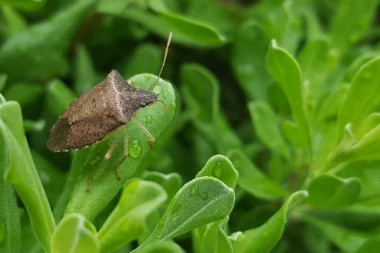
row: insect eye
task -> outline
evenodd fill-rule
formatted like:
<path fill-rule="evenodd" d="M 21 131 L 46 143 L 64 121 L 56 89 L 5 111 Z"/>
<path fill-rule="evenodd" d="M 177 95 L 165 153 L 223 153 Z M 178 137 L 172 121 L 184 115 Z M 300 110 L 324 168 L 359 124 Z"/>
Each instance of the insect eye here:
<path fill-rule="evenodd" d="M 145 107 L 146 105 L 146 103 L 141 101 L 140 104 L 140 106 Z"/>

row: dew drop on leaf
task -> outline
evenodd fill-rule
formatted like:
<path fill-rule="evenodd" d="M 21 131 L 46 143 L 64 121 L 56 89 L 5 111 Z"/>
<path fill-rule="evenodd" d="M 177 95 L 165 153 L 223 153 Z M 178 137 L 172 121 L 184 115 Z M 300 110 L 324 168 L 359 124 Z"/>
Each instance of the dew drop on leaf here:
<path fill-rule="evenodd" d="M 149 124 L 152 122 L 152 117 L 151 116 L 147 116 L 145 121 L 148 125 Z"/>
<path fill-rule="evenodd" d="M 203 200 L 207 200 L 209 197 L 208 193 L 206 192 L 202 192 L 200 195 L 200 196 Z"/>
<path fill-rule="evenodd" d="M 168 95 L 168 91 L 165 91 L 163 94 L 163 98 L 166 99 Z"/>
<path fill-rule="evenodd" d="M 153 90 L 156 95 L 159 95 L 161 93 L 162 89 L 162 87 L 157 85 L 154 89 L 155 90 Z"/>
<path fill-rule="evenodd" d="M 141 156 L 142 152 L 142 148 L 141 141 L 139 140 L 133 140 L 133 141 L 129 143 L 129 155 L 133 158 L 137 158 Z"/>
<path fill-rule="evenodd" d="M 198 196 L 199 194 L 198 188 L 196 184 L 191 190 L 190 193 L 191 196 Z"/>
<path fill-rule="evenodd" d="M 222 173 L 222 169 L 223 170 L 221 162 L 217 162 L 214 168 L 213 169 L 213 176 L 217 178 L 220 178 Z"/>

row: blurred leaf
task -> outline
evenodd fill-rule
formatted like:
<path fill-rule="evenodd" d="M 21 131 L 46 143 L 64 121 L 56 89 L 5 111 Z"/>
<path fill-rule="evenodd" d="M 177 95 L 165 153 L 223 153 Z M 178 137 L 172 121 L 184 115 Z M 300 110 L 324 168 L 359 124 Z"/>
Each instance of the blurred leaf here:
<path fill-rule="evenodd" d="M 75 95 L 72 90 L 69 89 L 62 81 L 58 80 L 52 80 L 48 85 L 47 89 L 46 102 L 46 106 L 52 113 L 55 117 L 59 117 L 65 110 L 74 100 L 76 96 Z"/>
<path fill-rule="evenodd" d="M 142 253 L 164 253 L 162 252 L 169 253 L 183 253 L 183 251 L 178 245 L 173 242 L 169 241 L 165 241 L 155 244 L 151 245 L 141 249 L 139 252 Z"/>
<path fill-rule="evenodd" d="M 275 152 L 277 152 L 283 156 L 287 159 L 290 159 L 290 154 L 287 146 L 282 136 L 277 122 L 275 113 L 272 110 L 265 102 L 257 101 L 248 103 L 248 105 L 253 125 L 257 134 L 262 142 L 271 149 Z"/>
<path fill-rule="evenodd" d="M 302 147 L 303 141 L 302 136 L 300 136 L 299 131 L 299 130 L 296 125 L 292 121 L 288 120 L 286 121 L 284 121 L 281 127 L 282 127 L 282 131 L 284 136 L 287 140 L 289 142 L 295 147 Z"/>
<path fill-rule="evenodd" d="M 223 228 L 226 224 L 228 221 L 228 217 L 226 217 L 226 218 L 220 221 L 214 222 L 208 225 L 203 235 L 201 246 L 201 251 L 199 252 L 206 253 L 232 253 L 233 251 L 232 245 L 227 235 Z"/>
<path fill-rule="evenodd" d="M 172 200 L 156 228 L 150 236 L 135 252 L 138 252 L 145 247 L 154 244 L 173 238 L 205 224 L 222 219 L 228 215 L 231 212 L 234 205 L 234 191 L 219 180 L 211 177 L 201 177 L 195 179 L 184 185 Z"/>
<path fill-rule="evenodd" d="M 215 76 L 208 70 L 201 65 L 193 64 L 184 64 L 181 70 L 182 90 L 185 103 L 192 115 L 192 123 L 214 143 L 217 147 L 218 152 L 222 153 L 226 153 L 232 148 L 241 147 L 241 142 L 235 133 L 229 125 L 223 114 L 221 113 L 219 105 L 220 93 L 219 83 Z"/>
<path fill-rule="evenodd" d="M 317 207 L 332 208 L 339 208 L 349 206 L 356 202 L 359 196 L 361 188 L 361 184 L 359 179 L 355 178 L 350 178 L 342 179 L 332 175 L 321 175 L 312 180 L 307 189 L 309 193 L 308 203 L 309 203 Z"/>
<path fill-rule="evenodd" d="M 2 91 L 5 86 L 5 85 L 7 81 L 7 75 L 4 73 L 0 73 L 0 92 Z"/>
<path fill-rule="evenodd" d="M 41 85 L 35 84 L 25 84 L 19 83 L 21 84 L 14 84 L 7 89 L 4 93 L 4 95 L 7 99 L 8 100 L 13 100 L 17 101 L 20 105 L 22 108 L 29 106 L 39 100 L 40 100 L 42 95 L 43 95 L 44 89 Z"/>
<path fill-rule="evenodd" d="M 169 202 L 172 198 L 178 191 L 180 189 L 181 185 L 182 184 L 180 175 L 176 173 L 165 174 L 158 172 L 152 171 L 148 171 L 143 174 L 142 179 L 145 180 L 158 183 L 158 184 L 164 188 L 167 194 L 167 202 Z"/>
<path fill-rule="evenodd" d="M 328 41 L 325 39 L 315 39 L 307 42 L 300 53 L 299 58 L 299 64 L 302 70 L 302 76 L 303 76 L 306 93 L 307 96 L 305 100 L 314 104 L 320 96 L 322 92 L 325 85 L 324 82 L 329 70 L 329 50 L 330 50 Z"/>
<path fill-rule="evenodd" d="M 91 8 L 96 0 L 83 0 L 78 2 L 61 12 L 57 14 L 51 19 L 33 26 L 22 32 L 21 32 L 7 40 L 2 46 L 0 50 L 0 69 L 8 74 L 9 79 L 16 80 L 25 80 L 29 81 L 36 80 L 45 80 L 57 75 L 61 75 L 66 72 L 68 65 L 66 58 L 66 53 L 71 41 L 80 22 Z"/>
<path fill-rule="evenodd" d="M 196 178 L 198 178 L 206 176 L 213 177 L 220 180 L 224 183 L 229 187 L 233 189 L 235 188 L 238 177 L 238 173 L 231 162 L 227 157 L 220 155 L 215 155 L 209 159 L 205 165 L 202 169 L 196 176 Z"/>
<path fill-rule="evenodd" d="M 20 222 L 19 211 L 16 200 L 14 191 L 11 185 L 6 182 L 4 178 L 4 173 L 8 166 L 9 161 L 8 158 L 9 157 L 7 145 L 2 131 L 0 131 L 0 207 L 0 252 L 4 252 L 15 253 L 20 252 L 21 240 L 21 227 Z M 0 108 L 3 106 L 0 101 Z"/>
<path fill-rule="evenodd" d="M 376 57 L 365 64 L 360 68 L 353 79 L 346 95 L 342 103 L 338 116 L 338 142 L 343 137 L 344 127 L 347 123 L 351 123 L 353 128 L 356 129 L 362 120 L 380 104 L 380 99 L 377 95 L 380 91 L 380 85 L 378 81 L 380 77 L 380 57 Z"/>
<path fill-rule="evenodd" d="M 2 5 L 1 7 L 3 16 L 6 21 L 7 25 L 5 32 L 6 32 L 6 37 L 8 38 L 13 36 L 26 29 L 27 27 L 27 23 L 25 19 L 16 11 L 11 7 L 7 5 Z"/>
<path fill-rule="evenodd" d="M 361 1 L 349 0 L 340 0 L 338 6 L 338 7 L 335 11 L 331 24 L 331 37 L 333 45 L 338 49 L 342 50 L 358 41 L 363 33 L 368 29 L 375 15 L 378 2 L 377 0 L 365 0 Z"/>
<path fill-rule="evenodd" d="M 283 233 L 286 221 L 288 211 L 294 206 L 307 197 L 308 193 L 305 191 L 297 191 L 291 195 L 278 212 L 274 215 L 265 223 L 261 226 L 257 228 L 245 231 L 243 234 L 238 237 L 236 241 L 233 245 L 234 252 L 239 253 L 243 253 L 270 252 L 280 239 Z"/>
<path fill-rule="evenodd" d="M 157 46 L 150 44 L 143 44 L 136 49 L 133 53 L 128 62 L 127 67 L 123 72 L 122 70 L 122 75 L 126 78 L 136 75 L 140 73 L 149 73 L 158 74 L 161 66 L 162 60 L 162 56 L 163 48 L 161 51 Z"/>
<path fill-rule="evenodd" d="M 370 237 L 364 241 L 362 245 L 354 252 L 356 253 L 376 253 L 378 250 L 380 246 L 380 235 L 377 235 Z"/>
<path fill-rule="evenodd" d="M 112 252 L 124 245 L 138 238 L 145 230 L 147 217 L 166 201 L 167 196 L 163 188 L 156 183 L 139 180 L 134 180 L 127 185 L 124 189 L 118 204 L 104 224 L 98 234 L 98 238 L 101 246 L 102 252 Z"/>
<path fill-rule="evenodd" d="M 361 247 L 368 237 L 368 235 L 355 231 L 347 229 L 325 221 L 310 216 L 304 219 L 318 229 L 328 238 L 340 249 L 344 252 L 354 252 Z"/>
<path fill-rule="evenodd" d="M 232 150 L 228 155 L 234 165 L 239 172 L 238 185 L 246 191 L 251 194 L 257 197 L 267 199 L 277 199 L 283 197 L 287 195 L 286 191 L 270 179 L 257 168 L 241 150 Z"/>
<path fill-rule="evenodd" d="M 241 25 L 237 31 L 237 35 L 233 50 L 232 59 L 232 66 L 235 74 L 246 95 L 250 100 L 255 99 L 265 100 L 267 97 L 267 90 L 272 80 L 270 76 L 267 72 L 263 63 L 265 60 L 269 42 L 269 40 L 266 35 L 262 30 L 263 29 L 258 22 L 249 21 Z"/>
<path fill-rule="evenodd" d="M 173 32 L 173 42 L 183 44 L 188 46 L 203 47 L 214 47 L 223 45 L 226 41 L 225 37 L 214 27 L 194 19 L 172 12 L 166 7 L 164 2 L 160 1 L 150 1 L 148 5 L 158 14 L 154 14 L 146 9 L 140 4 L 127 6 L 124 8 L 120 8 L 120 5 L 109 5 L 105 7 L 104 6 L 99 6 L 98 11 L 115 15 L 120 15 L 144 26 L 154 33 L 166 39 L 170 31 Z"/>
<path fill-rule="evenodd" d="M 58 226 L 54 234 L 52 239 L 51 250 L 52 253 L 69 252 L 75 253 L 90 252 L 96 253 L 100 251 L 100 246 L 98 241 L 96 237 L 96 229 L 94 225 L 79 214 L 71 214 L 64 217 Z"/>
<path fill-rule="evenodd" d="M 6 4 L 10 5 L 16 8 L 24 11 L 33 12 L 37 11 L 42 8 L 45 4 L 46 0 L 32 0 L 34 1 L 26 0 L 1 0 L 0 3 L 1 4 L 3 5 Z"/>
<path fill-rule="evenodd" d="M 300 69 L 297 63 L 288 52 L 281 48 L 277 46 L 277 42 L 273 40 L 269 49 L 267 60 L 266 64 L 268 71 L 278 83 L 283 90 L 291 106 L 294 118 L 300 131 L 300 135 L 302 136 L 304 143 L 310 156 L 312 152 L 311 149 L 310 132 L 304 109 L 303 90 L 301 80 L 301 74 Z"/>
<path fill-rule="evenodd" d="M 80 213 L 90 220 L 93 220 L 107 205 L 122 187 L 126 181 L 130 180 L 136 170 L 151 149 L 148 138 L 135 123 L 131 123 L 121 127 L 116 131 L 109 135 L 102 141 L 91 147 L 91 152 L 88 159 L 92 163 L 88 163 L 83 167 L 81 177 L 76 184 L 66 211 L 66 213 Z M 155 103 L 145 108 L 139 110 L 136 119 L 144 123 L 148 117 L 148 123 L 144 124 L 150 133 L 158 140 L 160 136 L 170 123 L 173 118 L 176 106 L 175 101 L 175 94 L 172 85 L 161 79 L 153 90 L 161 100 L 169 107 L 165 110 L 161 103 Z M 141 74 L 130 78 L 135 87 L 147 90 L 155 83 L 157 77 L 150 74 Z M 129 156 L 123 163 L 122 158 L 124 153 L 125 135 L 128 134 L 128 148 Z M 99 171 L 93 179 L 90 192 L 86 192 L 89 177 L 97 168 Z M 114 141 L 116 143 L 110 159 L 105 162 L 103 162 L 106 153 Z M 117 180 L 115 173 L 116 166 L 120 166 L 120 173 L 122 180 Z"/>
<path fill-rule="evenodd" d="M 13 185 L 24 204 L 30 217 L 31 223 L 38 239 L 44 249 L 49 252 L 50 244 L 50 240 L 55 227 L 53 216 L 47 198 L 33 162 L 24 132 L 22 121 L 21 109 L 18 103 L 14 102 L 7 102 L 0 105 L 0 127 L 2 134 L 5 138 L 5 142 L 8 150 L 8 158 L 9 163 L 6 169 L 5 174 L 6 181 Z"/>
<path fill-rule="evenodd" d="M 35 164 L 38 169 L 38 173 L 45 190 L 51 206 L 55 206 L 56 201 L 61 194 L 63 189 L 64 183 L 66 179 L 66 175 L 53 166 L 45 157 L 35 151 L 31 151 L 33 159 Z"/>
<path fill-rule="evenodd" d="M 76 48 L 75 66 L 74 85 L 74 89 L 76 94 L 80 95 L 89 90 L 101 81 L 97 77 L 91 58 L 85 46 L 81 45 Z"/>

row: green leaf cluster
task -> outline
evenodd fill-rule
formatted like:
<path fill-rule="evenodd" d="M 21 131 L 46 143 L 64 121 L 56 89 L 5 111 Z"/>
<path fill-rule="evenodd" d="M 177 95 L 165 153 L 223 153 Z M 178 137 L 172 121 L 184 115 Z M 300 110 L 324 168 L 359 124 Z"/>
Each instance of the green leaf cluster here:
<path fill-rule="evenodd" d="M 292 252 L 331 253 L 335 252 L 378 253 L 380 246 L 380 65 L 379 28 L 376 18 L 379 14 L 379 0 L 341 0 L 337 1 L 299 0 L 218 1 L 200 0 L 88 0 L 74 1 L 52 0 L 0 0 L 0 158 L 0 252 L 77 252 L 153 253 L 158 252 L 233 253 Z M 137 88 L 154 91 L 159 101 L 139 110 L 128 124 L 121 126 L 93 146 L 67 153 L 51 153 L 46 147 L 49 131 L 58 118 L 73 101 L 102 81 L 112 69 L 116 69 Z M 166 41 L 171 31 L 173 35 L 162 76 L 158 76 L 163 63 Z M 156 140 L 152 147 L 148 134 L 141 130 L 136 120 L 140 122 Z"/>

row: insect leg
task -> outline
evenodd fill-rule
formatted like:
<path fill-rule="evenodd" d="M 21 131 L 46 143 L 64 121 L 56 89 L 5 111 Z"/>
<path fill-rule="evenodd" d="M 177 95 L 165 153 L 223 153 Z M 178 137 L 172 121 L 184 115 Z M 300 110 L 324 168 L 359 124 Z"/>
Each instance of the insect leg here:
<path fill-rule="evenodd" d="M 123 162 L 128 158 L 128 134 L 125 135 L 124 144 L 124 148 L 123 157 L 121 161 L 116 168 L 116 173 L 118 180 L 121 180 L 122 179 L 120 175 L 120 167 Z"/>
<path fill-rule="evenodd" d="M 136 119 L 134 118 L 132 118 L 133 120 L 136 124 L 146 135 L 149 139 L 150 141 L 150 145 L 152 149 L 153 147 L 155 142 L 155 138 L 154 137 L 146 128 L 143 124 Z"/>
<path fill-rule="evenodd" d="M 87 189 L 86 191 L 89 192 L 91 188 L 91 184 L 94 177 L 99 171 L 103 166 L 106 161 L 109 160 L 110 157 L 113 151 L 116 146 L 116 142 L 113 142 L 112 144 L 105 155 L 104 159 L 103 160 L 100 164 L 93 172 L 90 176 L 88 180 Z"/>

